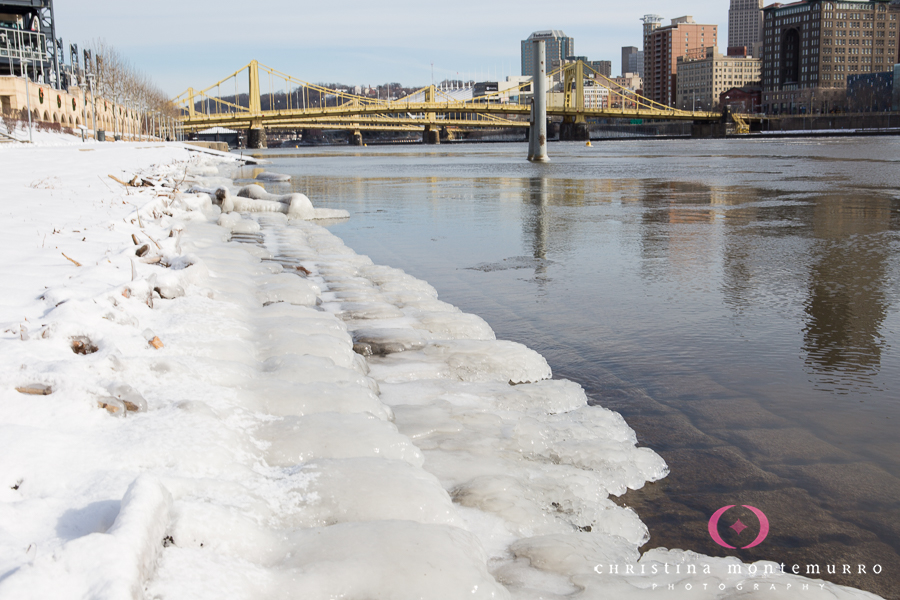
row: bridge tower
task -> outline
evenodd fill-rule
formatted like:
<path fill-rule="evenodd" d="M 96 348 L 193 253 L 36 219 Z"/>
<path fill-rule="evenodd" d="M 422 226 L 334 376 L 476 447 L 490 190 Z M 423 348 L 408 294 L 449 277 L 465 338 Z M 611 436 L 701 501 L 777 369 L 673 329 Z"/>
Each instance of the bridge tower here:
<path fill-rule="evenodd" d="M 254 60 L 249 64 L 249 115 L 251 120 L 251 124 L 247 136 L 247 144 L 248 148 L 252 148 L 259 149 L 267 147 L 267 133 L 262 123 L 261 94 L 259 79 L 259 65 L 258 61 Z"/>
<path fill-rule="evenodd" d="M 565 94 L 565 108 L 575 113 L 568 112 L 560 126 L 559 141 L 588 141 L 590 138 L 584 113 L 585 109 L 584 88 L 584 63 L 579 59 L 577 62 L 565 68 L 564 86 Z"/>
<path fill-rule="evenodd" d="M 427 115 L 427 122 L 425 126 L 425 130 L 423 136 L 423 142 L 427 145 L 440 145 L 440 130 L 437 125 L 437 116 L 434 112 Z M 425 91 L 425 103 L 431 103 L 436 102 L 436 88 L 432 83 Z"/>

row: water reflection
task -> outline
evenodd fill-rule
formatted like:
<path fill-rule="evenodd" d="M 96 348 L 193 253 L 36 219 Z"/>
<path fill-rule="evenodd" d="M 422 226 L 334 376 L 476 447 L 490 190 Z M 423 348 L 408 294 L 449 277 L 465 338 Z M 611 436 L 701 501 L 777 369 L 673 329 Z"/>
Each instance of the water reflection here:
<path fill-rule="evenodd" d="M 528 181 L 527 195 L 525 199 L 530 209 L 527 215 L 523 220 L 522 227 L 527 246 L 531 246 L 533 258 L 537 260 L 534 273 L 536 282 L 541 286 L 545 285 L 550 281 L 547 277 L 547 260 L 551 241 L 550 237 L 552 232 L 551 217 L 549 206 L 548 180 L 544 178 L 533 178 Z"/>
<path fill-rule="evenodd" d="M 827 381 L 843 394 L 852 388 L 839 378 L 846 377 L 856 383 L 866 383 L 879 371 L 885 340 L 882 331 L 889 304 L 885 288 L 887 282 L 891 252 L 884 232 L 890 231 L 891 209 L 888 199 L 870 198 L 863 199 L 843 197 L 824 197 L 813 210 L 813 232 L 818 240 L 814 261 L 809 271 L 809 289 L 805 309 L 808 317 L 804 333 L 804 350 L 807 355 L 806 365 L 814 373 L 831 376 Z"/>

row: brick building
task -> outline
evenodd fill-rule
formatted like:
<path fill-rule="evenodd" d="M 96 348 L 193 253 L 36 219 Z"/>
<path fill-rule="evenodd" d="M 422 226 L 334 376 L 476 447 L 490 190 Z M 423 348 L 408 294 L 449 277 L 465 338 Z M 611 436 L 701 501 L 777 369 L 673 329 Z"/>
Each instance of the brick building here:
<path fill-rule="evenodd" d="M 645 66 L 644 89 L 646 97 L 665 105 L 674 106 L 676 102 L 678 58 L 693 50 L 704 50 L 709 47 L 715 48 L 717 44 L 717 25 L 696 24 L 691 16 L 686 16 L 671 20 L 671 25 L 654 29 L 645 36 Z"/>
<path fill-rule="evenodd" d="M 803 0 L 790 4 L 774 4 L 763 9 L 764 23 L 763 107 L 770 114 L 800 114 L 842 111 L 847 109 L 846 90 L 848 76 L 893 70 L 898 57 L 898 22 L 900 11 L 887 0 L 845 0 L 841 2 L 826 0 Z"/>

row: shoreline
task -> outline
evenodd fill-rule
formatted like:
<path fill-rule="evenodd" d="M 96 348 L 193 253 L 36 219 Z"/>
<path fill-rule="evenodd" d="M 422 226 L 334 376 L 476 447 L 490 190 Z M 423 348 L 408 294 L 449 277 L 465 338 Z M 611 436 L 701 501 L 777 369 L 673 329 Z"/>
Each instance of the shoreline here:
<path fill-rule="evenodd" d="M 231 597 L 280 597 L 288 580 L 300 576 L 314 599 L 339 589 L 380 598 L 399 590 L 435 590 L 434 581 L 401 574 L 411 565 L 443 564 L 445 598 L 478 585 L 483 598 L 524 597 L 537 581 L 557 590 L 577 588 L 637 597 L 647 588 L 692 585 L 684 573 L 669 573 L 669 564 L 711 564 L 697 588 L 742 585 L 813 586 L 806 597 L 875 598 L 827 583 L 815 597 L 817 583 L 759 570 L 730 573 L 737 559 L 715 559 L 678 551 L 654 550 L 637 559 L 646 529 L 631 511 L 613 506 L 608 497 L 663 474 L 653 451 L 635 449 L 634 433 L 616 413 L 588 405 L 579 385 L 552 379 L 544 358 L 516 343 L 495 341 L 485 321 L 440 302 L 433 287 L 396 269 L 374 265 L 321 227 L 272 212 L 221 215 L 208 194 L 173 195 L 160 185 L 151 192 L 111 189 L 99 203 L 131 202 L 138 209 L 120 225 L 96 216 L 110 232 L 89 273 L 59 287 L 67 262 L 44 274 L 51 286 L 29 310 L 43 321 L 39 329 L 2 337 L 5 358 L 23 361 L 24 372 L 58 388 L 44 406 L 4 389 L 3 430 L 26 429 L 15 470 L 7 461 L 0 472 L 23 480 L 0 497 L 24 510 L 41 497 L 55 498 L 57 516 L 84 506 L 104 505 L 76 515 L 67 535 L 47 533 L 0 584 L 0 591 L 48 588 L 72 583 L 60 569 L 86 570 L 75 557 L 86 552 L 100 560 L 86 567 L 90 575 L 120 591 L 146 585 L 160 597 L 215 597 L 228 588 Z M 148 410 L 118 420 L 95 406 L 98 393 L 116 399 L 110 387 L 124 380 L 146 400 Z M 80 444 L 79 426 L 95 437 L 88 467 L 52 443 L 56 427 Z M 597 569 L 600 564 L 657 566 L 657 571 L 636 582 Z M 225 185 L 211 159 L 193 160 L 196 184 Z M 76 356 L 67 345 L 76 336 L 86 336 L 99 350 L 89 356 Z M 130 234 L 139 237 L 157 263 L 134 259 Z M 83 495 L 74 498 L 54 481 L 64 469 Z M 43 198 L 58 191 L 88 192 L 59 183 L 50 188 L 30 187 Z M 174 182 L 184 162 L 157 169 Z M 37 537 L 19 524 L 13 544 Z M 85 495 L 84 481 L 99 480 L 108 484 Z M 49 449 L 60 464 L 49 466 L 38 458 Z M 223 579 L 192 596 L 212 573 Z M 396 571 L 398 577 L 383 583 L 375 574 Z M 387 544 L 398 556 L 377 557 Z"/>

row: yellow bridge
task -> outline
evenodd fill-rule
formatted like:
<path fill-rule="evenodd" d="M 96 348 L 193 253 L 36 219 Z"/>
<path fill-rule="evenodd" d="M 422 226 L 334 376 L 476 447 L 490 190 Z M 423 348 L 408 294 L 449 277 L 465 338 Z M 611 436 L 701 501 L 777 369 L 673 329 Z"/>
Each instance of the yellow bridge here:
<path fill-rule="evenodd" d="M 172 101 L 181 112 L 181 123 L 186 130 L 195 131 L 217 126 L 250 130 L 249 146 L 258 147 L 265 143 L 265 130 L 310 128 L 351 130 L 351 143 L 360 144 L 362 130 L 422 131 L 426 142 L 439 143 L 438 130 L 456 128 L 529 128 L 532 104 L 531 83 L 465 100 L 455 99 L 451 93 L 432 84 L 402 98 L 384 100 L 338 91 L 301 80 L 253 61 L 224 79 L 202 90 L 189 89 Z M 678 110 L 646 98 L 602 75 L 583 62 L 577 61 L 564 66 L 547 77 L 563 84 L 561 92 L 551 93 L 547 108 L 548 117 L 562 117 L 561 134 L 571 139 L 587 139 L 586 119 L 607 118 L 651 120 L 676 120 L 709 123 L 722 122 L 722 113 L 696 112 Z M 263 111 L 263 99 L 267 96 L 268 109 Z"/>

